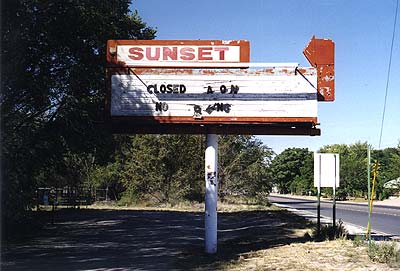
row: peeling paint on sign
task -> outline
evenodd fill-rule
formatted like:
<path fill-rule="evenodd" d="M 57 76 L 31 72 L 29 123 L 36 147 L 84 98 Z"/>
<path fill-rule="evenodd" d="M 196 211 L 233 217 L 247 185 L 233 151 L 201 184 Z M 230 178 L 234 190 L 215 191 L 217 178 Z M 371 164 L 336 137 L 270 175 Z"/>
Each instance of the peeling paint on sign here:
<path fill-rule="evenodd" d="M 221 118 L 235 122 L 240 122 L 251 118 L 256 122 L 261 122 L 267 118 L 276 118 L 285 119 L 302 118 L 317 119 L 317 93 L 310 82 L 316 84 L 317 77 L 314 68 L 304 69 L 304 75 L 309 81 L 287 69 L 259 70 L 187 70 L 174 73 L 165 69 L 134 69 L 135 75 L 112 75 L 111 116 L 157 117 L 162 122 L 173 122 L 174 117 L 183 117 L 197 123 L 204 121 L 208 123 L 221 121 Z"/>

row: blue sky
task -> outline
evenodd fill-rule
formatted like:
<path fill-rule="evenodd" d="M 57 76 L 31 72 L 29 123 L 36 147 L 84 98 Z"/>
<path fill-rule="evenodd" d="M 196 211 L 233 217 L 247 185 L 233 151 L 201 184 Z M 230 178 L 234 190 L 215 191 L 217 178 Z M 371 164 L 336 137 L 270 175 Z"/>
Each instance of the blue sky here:
<path fill-rule="evenodd" d="M 246 39 L 250 41 L 251 62 L 295 62 L 304 67 L 310 66 L 301 52 L 313 35 L 319 38 L 329 38 L 335 41 L 335 77 L 336 99 L 333 103 L 318 103 L 318 116 L 322 135 L 318 137 L 290 136 L 258 136 L 264 143 L 278 153 L 287 148 L 294 147 L 308 148 L 313 151 L 325 145 L 338 144 L 352 144 L 358 142 L 369 142 L 376 149 L 378 148 L 392 35 L 396 5 L 396 0 L 373 1 L 369 0 L 359 1 L 332 0 L 306 1 L 288 0 L 284 1 L 242 0 L 187 0 L 183 1 L 173 0 L 164 1 L 158 0 L 134 0 L 131 6 L 148 25 L 158 30 L 156 39 L 206 39 L 229 40 Z M 394 147 L 399 144 L 400 134 L 400 19 L 398 14 L 394 45 L 381 148 Z"/>

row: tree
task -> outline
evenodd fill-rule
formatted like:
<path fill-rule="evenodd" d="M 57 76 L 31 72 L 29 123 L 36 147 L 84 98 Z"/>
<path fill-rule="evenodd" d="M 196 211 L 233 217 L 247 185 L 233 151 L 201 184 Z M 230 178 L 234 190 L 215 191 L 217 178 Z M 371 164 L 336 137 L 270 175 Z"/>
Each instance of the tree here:
<path fill-rule="evenodd" d="M 251 196 L 255 196 L 257 192 L 270 192 L 271 184 L 267 174 L 267 167 L 271 161 L 273 153 L 271 149 L 263 145 L 261 141 L 251 136 L 235 136 L 221 135 L 219 139 L 219 190 L 222 200 L 225 195 L 234 194 L 246 194 Z"/>
<path fill-rule="evenodd" d="M 387 198 L 390 194 L 394 192 L 386 189 L 384 189 L 384 184 L 389 181 L 398 178 L 400 175 L 400 148 L 398 147 L 396 148 L 388 148 L 381 150 L 373 150 L 371 155 L 373 160 L 379 164 L 379 168 L 377 180 L 376 191 L 376 195 L 378 199 L 383 199 Z"/>
<path fill-rule="evenodd" d="M 389 165 L 387 171 L 388 169 L 388 175 L 389 179 L 394 179 L 400 177 L 400 142 L 399 145 L 397 147 L 395 152 L 391 153 L 389 160 Z"/>
<path fill-rule="evenodd" d="M 304 167 L 306 163 L 310 158 L 311 153 L 307 149 L 303 148 L 288 148 L 278 155 L 273 159 L 269 168 L 269 173 L 274 185 L 279 189 L 280 193 L 288 193 L 291 189 L 292 184 L 297 178 L 301 177 L 301 169 L 306 170 Z"/>
<path fill-rule="evenodd" d="M 339 198 L 346 199 L 348 196 L 359 197 L 365 196 L 367 191 L 367 143 L 362 143 L 358 142 L 352 145 L 338 144 L 325 146 L 318 151 L 324 153 L 338 153 L 340 158 L 340 186 L 337 190 L 337 194 Z"/>
<path fill-rule="evenodd" d="M 121 142 L 120 147 L 114 155 L 114 162 L 96 169 L 102 174 L 103 178 L 93 178 L 94 186 L 109 184 L 123 188 L 118 190 L 122 194 L 121 203 L 128 204 L 137 202 L 164 203 L 174 203 L 181 200 L 202 201 L 204 196 L 204 149 L 205 140 L 204 136 L 186 135 L 137 135 L 131 137 L 126 141 Z M 227 194 L 244 194 L 253 196 L 262 191 L 269 192 L 271 187 L 267 174 L 267 166 L 271 159 L 273 152 L 259 141 L 250 136 L 220 136 L 219 141 L 219 190 L 222 197 Z M 117 194 L 116 198 L 120 198 Z"/>
<path fill-rule="evenodd" d="M 157 203 L 175 202 L 179 200 L 194 200 L 201 201 L 203 196 L 204 162 L 201 146 L 204 144 L 201 136 L 185 135 L 137 135 L 131 137 L 131 141 L 121 151 L 117 159 L 123 166 L 121 173 L 121 179 L 125 188 L 123 199 L 123 203 L 129 203 L 141 201 L 151 201 Z"/>
<path fill-rule="evenodd" d="M 313 156 L 312 152 L 308 152 L 305 156 L 303 165 L 300 168 L 300 174 L 294 178 L 293 182 L 291 183 L 290 190 L 294 193 L 304 195 L 302 194 L 316 193 L 316 189 L 314 187 L 314 171 L 313 173 L 314 167 L 313 169 L 314 163 Z"/>
<path fill-rule="evenodd" d="M 32 205 L 31 196 L 36 184 L 59 174 L 59 169 L 67 166 L 66 154 L 77 155 L 96 155 L 96 162 L 108 156 L 109 146 L 113 146 L 113 138 L 101 125 L 104 108 L 104 74 L 105 44 L 108 39 L 153 39 L 156 31 L 146 26 L 137 14 L 129 12 L 129 0 L 112 1 L 98 0 L 47 1 L 7 0 L 2 3 L 1 90 L 1 109 L 2 171 L 3 221 L 12 222 L 25 215 Z"/>

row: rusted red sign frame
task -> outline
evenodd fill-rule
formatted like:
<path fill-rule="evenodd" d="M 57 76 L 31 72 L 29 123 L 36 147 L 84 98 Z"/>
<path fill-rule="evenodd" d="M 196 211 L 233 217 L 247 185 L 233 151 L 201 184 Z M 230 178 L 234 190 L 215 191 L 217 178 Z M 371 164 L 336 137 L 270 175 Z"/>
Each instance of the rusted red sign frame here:
<path fill-rule="evenodd" d="M 321 131 L 317 128 L 318 122 L 317 117 L 288 117 L 242 118 L 238 121 L 234 121 L 229 117 L 210 118 L 204 117 L 201 121 L 197 121 L 190 117 L 171 116 L 168 120 L 154 116 L 143 117 L 127 116 L 111 116 L 111 76 L 117 74 L 134 74 L 140 78 L 140 74 L 152 68 L 165 68 L 170 67 L 171 61 L 146 63 L 145 66 L 137 66 L 119 61 L 117 57 L 118 46 L 167 46 L 171 48 L 178 46 L 239 46 L 240 58 L 235 61 L 239 63 L 244 63 L 243 68 L 249 61 L 249 43 L 245 41 L 217 41 L 213 40 L 201 41 L 165 41 L 147 40 L 143 41 L 131 40 L 110 40 L 107 44 L 106 84 L 107 88 L 106 103 L 106 117 L 108 126 L 113 132 L 118 133 L 157 134 L 165 133 L 172 134 L 205 134 L 209 133 L 222 134 L 248 134 L 271 135 L 320 135 Z M 331 40 L 319 39 L 313 37 L 303 52 L 308 60 L 318 73 L 318 81 L 315 87 L 318 101 L 334 101 L 334 44 Z M 180 68 L 179 64 L 172 67 L 179 69 L 190 68 L 192 64 L 185 63 Z M 215 63 L 215 68 L 218 68 L 218 63 L 227 63 L 218 61 L 209 60 Z M 304 73 L 304 69 L 295 69 L 300 74 Z M 192 68 L 199 68 L 198 63 L 194 63 Z M 141 52 L 137 49 L 129 52 Z"/>
<path fill-rule="evenodd" d="M 335 101 L 334 72 L 334 49 L 335 45 L 333 41 L 328 39 L 317 39 L 314 35 L 308 44 L 303 51 L 303 53 L 311 65 L 317 69 L 318 75 L 317 88 L 319 96 L 318 97 L 318 101 Z"/>

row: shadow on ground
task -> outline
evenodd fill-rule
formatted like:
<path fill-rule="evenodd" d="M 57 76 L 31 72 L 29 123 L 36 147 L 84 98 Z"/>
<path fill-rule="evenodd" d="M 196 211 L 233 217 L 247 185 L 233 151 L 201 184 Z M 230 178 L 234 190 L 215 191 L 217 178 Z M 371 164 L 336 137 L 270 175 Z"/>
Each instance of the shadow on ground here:
<path fill-rule="evenodd" d="M 308 241 L 306 237 L 298 233 L 299 229 L 304 229 L 310 226 L 305 219 L 291 215 L 285 211 L 248 211 L 232 213 L 218 213 L 218 254 L 214 256 L 209 256 L 204 253 L 204 214 L 199 212 L 145 211 L 117 210 L 99 210 L 85 209 L 83 210 L 61 210 L 56 213 L 55 224 L 47 226 L 24 240 L 12 241 L 2 245 L 2 270 L 111 270 L 115 271 L 124 270 L 182 270 L 201 269 L 205 270 L 216 269 L 229 262 L 238 259 L 241 253 L 278 246 L 291 243 Z"/>

